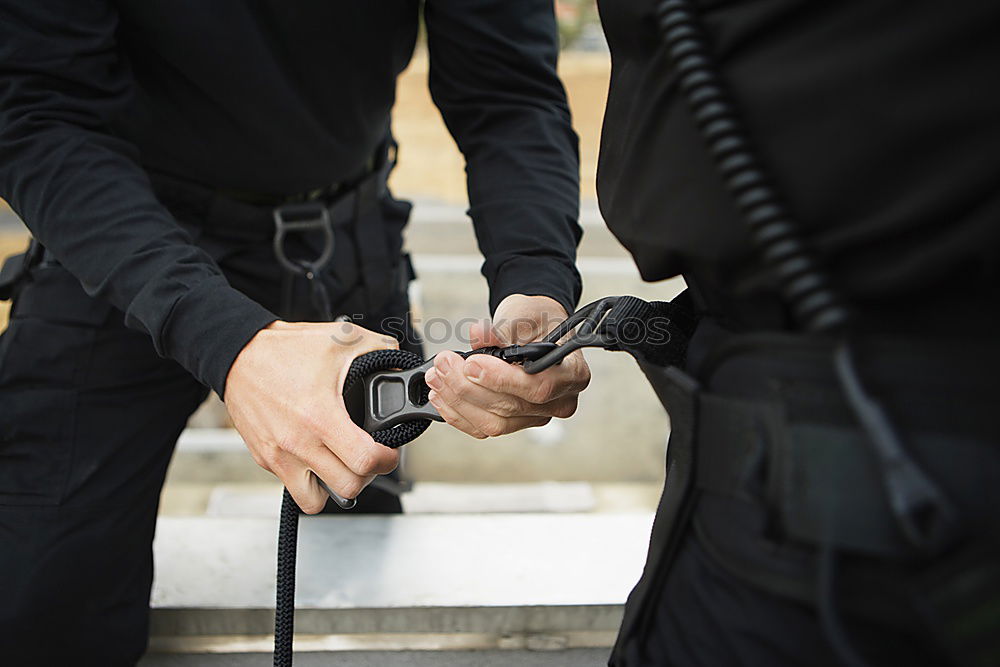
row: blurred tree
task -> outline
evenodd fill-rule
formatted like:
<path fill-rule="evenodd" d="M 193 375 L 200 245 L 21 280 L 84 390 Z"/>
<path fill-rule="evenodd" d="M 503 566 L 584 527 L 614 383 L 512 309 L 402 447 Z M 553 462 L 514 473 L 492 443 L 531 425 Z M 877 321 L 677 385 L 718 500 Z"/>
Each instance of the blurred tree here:
<path fill-rule="evenodd" d="M 574 47 L 590 26 L 596 25 L 599 21 L 596 0 L 556 0 L 555 4 L 557 21 L 559 26 L 561 45 L 563 49 L 569 49 Z"/>

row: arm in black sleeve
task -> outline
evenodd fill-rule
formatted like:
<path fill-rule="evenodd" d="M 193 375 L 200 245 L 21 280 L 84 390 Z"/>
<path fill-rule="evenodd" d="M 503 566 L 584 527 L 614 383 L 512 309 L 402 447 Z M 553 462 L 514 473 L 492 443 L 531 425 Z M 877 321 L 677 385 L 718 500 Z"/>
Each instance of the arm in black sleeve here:
<path fill-rule="evenodd" d="M 80 281 L 88 294 L 107 300 L 124 312 L 127 326 L 148 332 L 158 353 L 174 359 L 222 396 L 229 367 L 246 342 L 276 317 L 230 286 L 212 259 L 198 248 L 155 198 L 134 146 L 111 133 L 110 122 L 126 108 L 133 81 L 115 46 L 117 16 L 111 2 L 68 0 L 0 0 L 0 192 L 40 241 Z"/>
<path fill-rule="evenodd" d="M 427 0 L 425 13 L 430 57 L 430 89 L 433 97 L 467 162 L 470 212 L 484 258 L 483 274 L 489 282 L 491 311 L 509 294 L 545 295 L 556 299 L 571 313 L 580 295 L 581 281 L 575 266 L 576 249 L 581 233 L 577 220 L 579 209 L 579 166 L 577 137 L 572 129 L 565 92 L 556 72 L 558 38 L 552 3 L 546 0 Z"/>

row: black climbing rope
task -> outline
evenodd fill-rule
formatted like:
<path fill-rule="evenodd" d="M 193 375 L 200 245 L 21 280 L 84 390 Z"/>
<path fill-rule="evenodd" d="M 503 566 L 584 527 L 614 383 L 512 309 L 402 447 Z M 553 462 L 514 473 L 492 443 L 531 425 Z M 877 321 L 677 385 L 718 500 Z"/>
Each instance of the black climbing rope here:
<path fill-rule="evenodd" d="M 295 602 L 295 575 L 296 567 L 299 508 L 286 488 L 283 494 L 279 527 L 277 561 L 274 650 L 274 667 L 291 667 L 293 660 L 293 645 Z M 354 360 L 345 379 L 344 393 L 348 394 L 359 381 L 372 373 L 389 370 L 406 370 L 424 363 L 420 356 L 410 352 L 401 350 L 380 350 L 363 355 Z M 415 439 L 429 426 L 430 420 L 420 419 L 405 422 L 393 427 L 376 431 L 371 434 L 376 442 L 392 448 L 397 448 Z M 427 399 L 425 388 L 422 400 Z"/>

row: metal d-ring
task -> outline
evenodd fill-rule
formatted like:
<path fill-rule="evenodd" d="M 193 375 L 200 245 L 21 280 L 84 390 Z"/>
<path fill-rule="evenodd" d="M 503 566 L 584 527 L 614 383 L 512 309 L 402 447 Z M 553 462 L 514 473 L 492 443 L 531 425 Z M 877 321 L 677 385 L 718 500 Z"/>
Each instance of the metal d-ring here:
<path fill-rule="evenodd" d="M 322 202 L 305 202 L 307 203 L 283 205 L 275 208 L 273 212 L 275 231 L 273 246 L 275 256 L 281 266 L 292 274 L 306 276 L 310 273 L 316 273 L 326 265 L 332 257 L 335 244 L 333 229 L 328 208 Z M 285 235 L 290 232 L 304 233 L 311 231 L 321 231 L 325 242 L 319 257 L 312 261 L 294 262 L 286 255 L 284 247 Z"/>

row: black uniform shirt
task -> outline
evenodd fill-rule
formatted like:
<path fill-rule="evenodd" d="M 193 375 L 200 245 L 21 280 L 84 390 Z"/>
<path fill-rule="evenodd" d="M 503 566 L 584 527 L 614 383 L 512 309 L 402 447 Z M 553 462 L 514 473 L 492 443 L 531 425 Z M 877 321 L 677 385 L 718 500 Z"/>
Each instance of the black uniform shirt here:
<path fill-rule="evenodd" d="M 144 167 L 227 190 L 291 195 L 356 176 L 384 137 L 394 99 L 395 79 L 409 61 L 417 34 L 418 0 L 367 0 L 354 2 L 255 0 L 0 0 L 0 191 L 41 242 L 94 294 L 124 310 L 128 325 L 148 331 L 160 353 L 175 359 L 221 394 L 230 363 L 248 339 L 275 316 L 228 286 L 216 264 L 193 244 L 152 193 Z M 551 3 L 544 0 L 429 0 L 424 7 L 431 62 L 430 91 L 467 160 L 471 209 L 491 289 L 491 306 L 511 293 L 548 294 L 571 310 L 579 294 L 579 278 L 573 266 L 577 239 L 578 158 L 564 91 L 556 75 L 557 37 Z"/>
<path fill-rule="evenodd" d="M 1000 44 L 1000 5 L 991 2 L 946 4 L 926 0 L 817 2 L 808 0 L 703 1 L 697 3 L 721 71 L 764 162 L 834 278 L 866 318 L 877 319 L 896 308 L 913 313 L 906 326 L 962 328 L 936 310 L 938 306 L 972 293 L 1000 296 Z M 770 291 L 751 250 L 749 240 L 676 85 L 676 76 L 656 25 L 653 0 L 602 0 L 599 5 L 612 52 L 613 72 L 601 148 L 598 187 L 602 212 L 616 235 L 631 250 L 645 279 L 656 280 L 682 273 L 721 304 L 743 301 L 745 296 Z"/>

